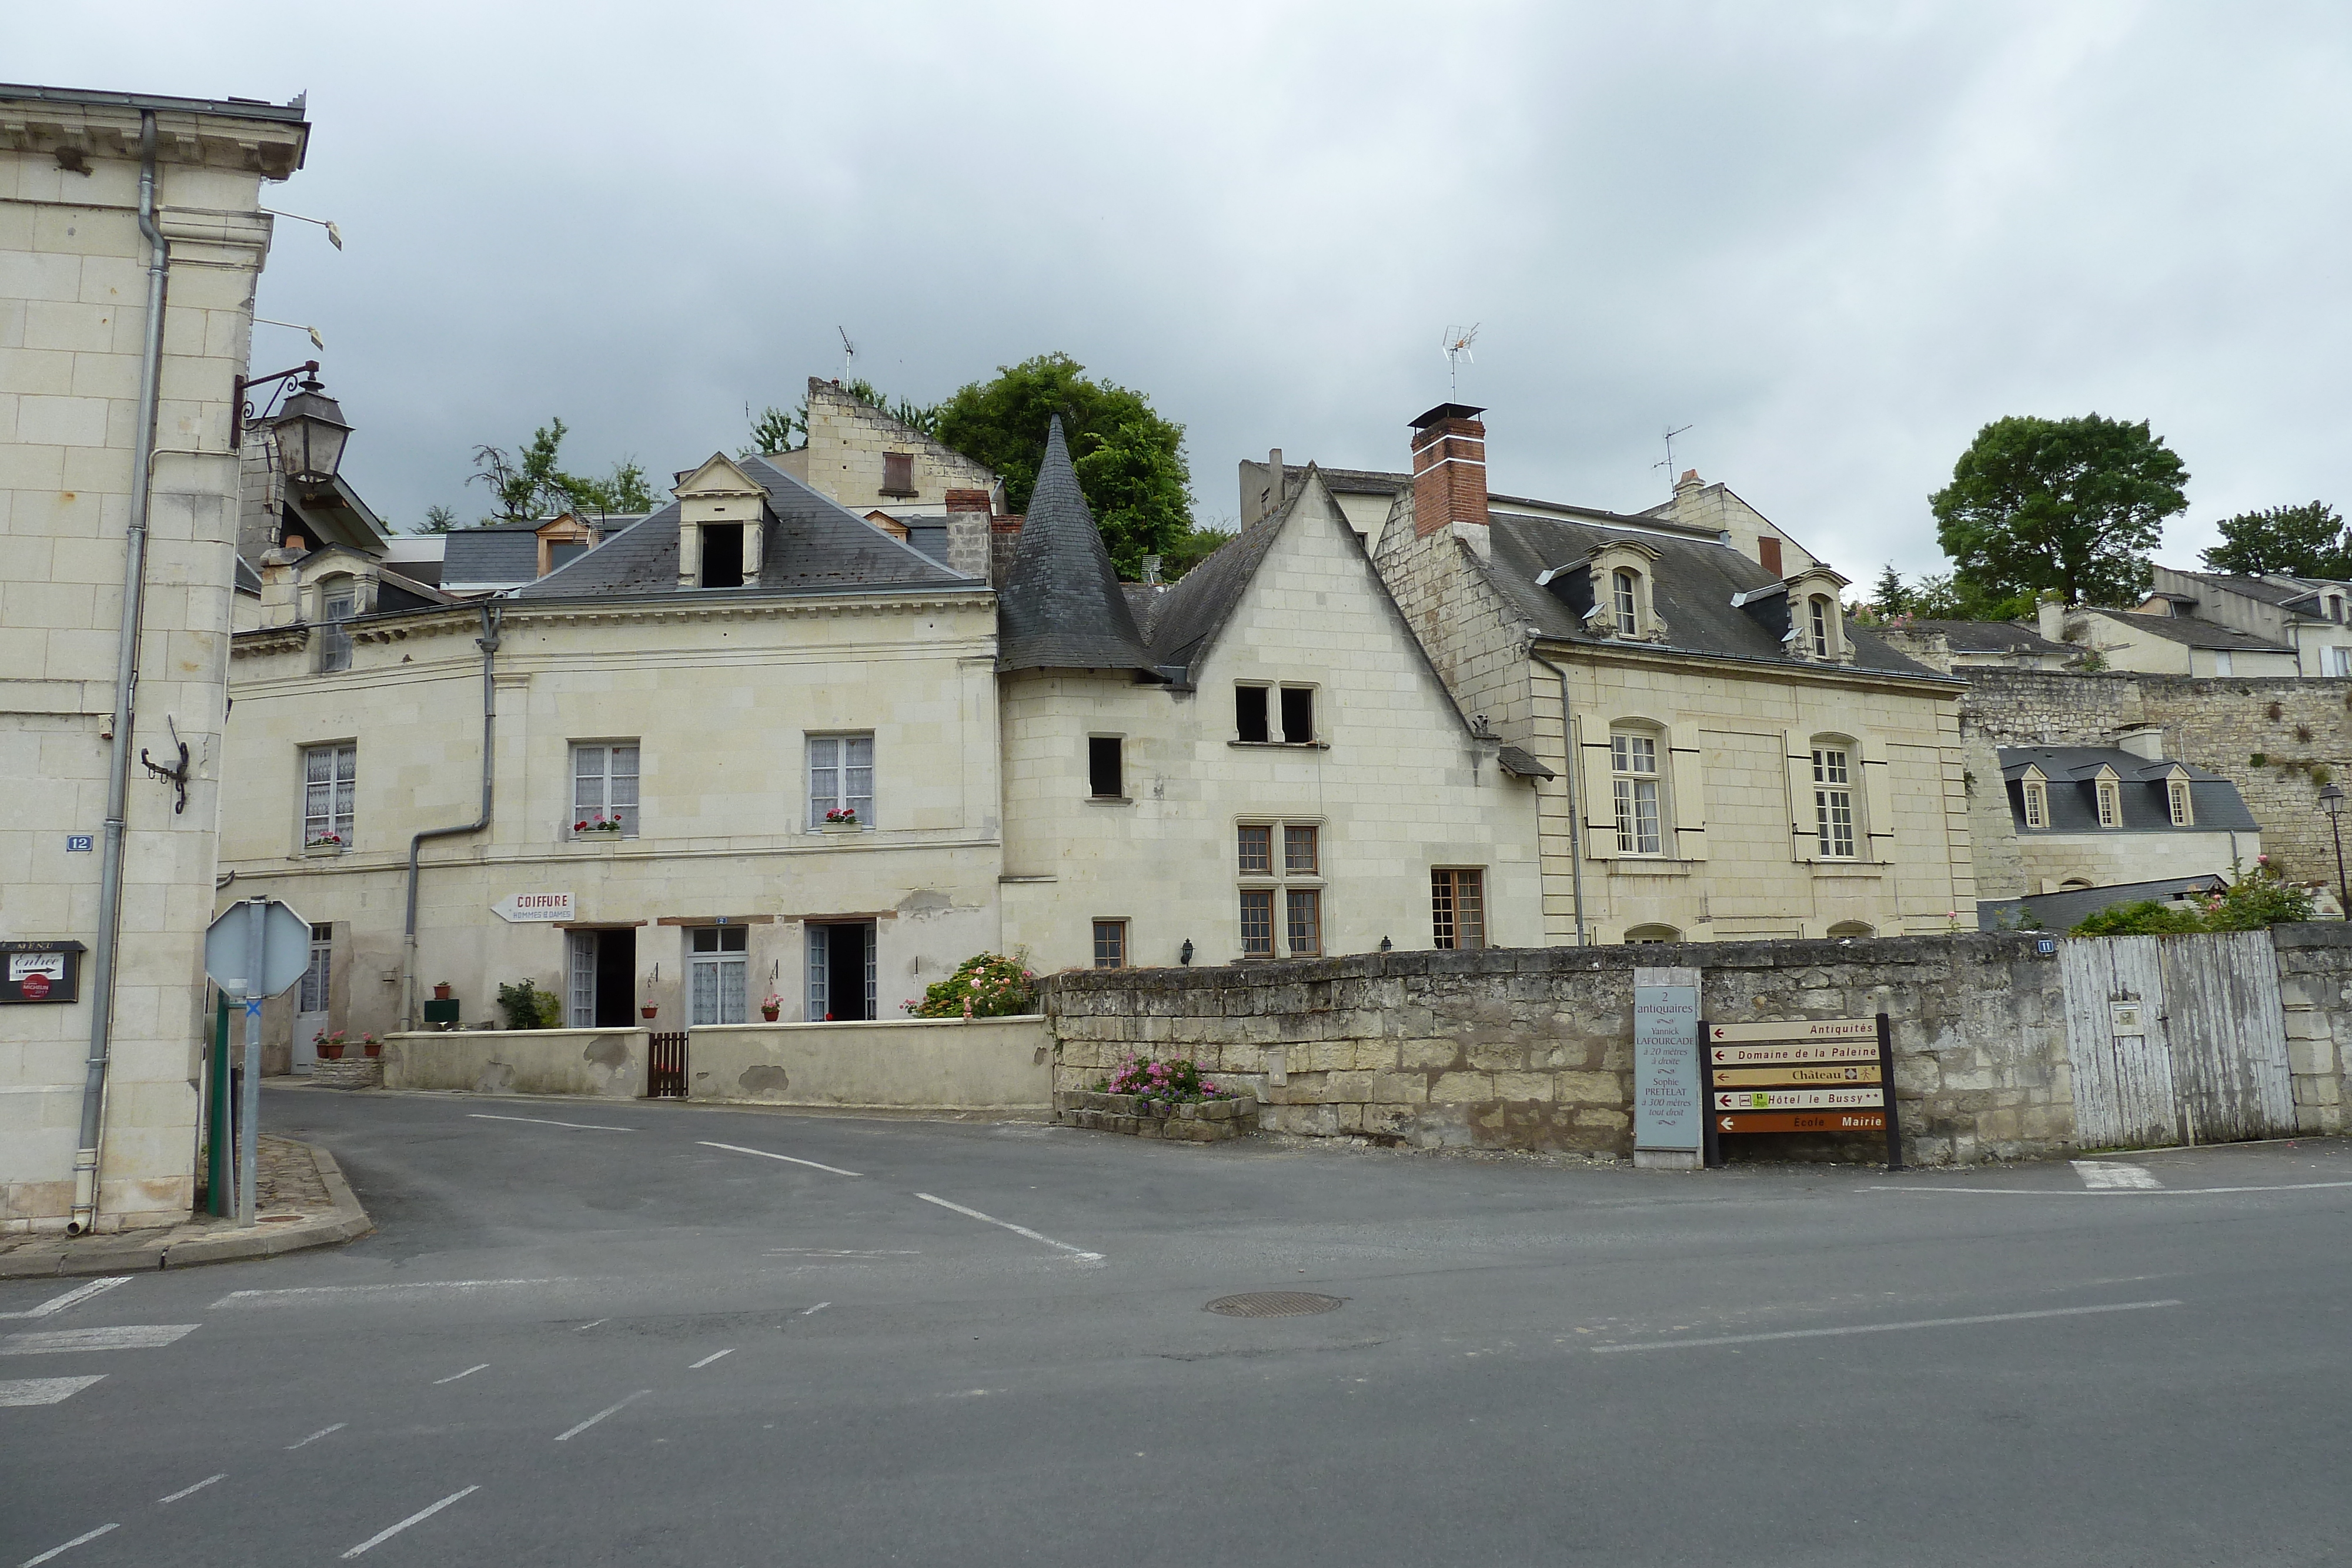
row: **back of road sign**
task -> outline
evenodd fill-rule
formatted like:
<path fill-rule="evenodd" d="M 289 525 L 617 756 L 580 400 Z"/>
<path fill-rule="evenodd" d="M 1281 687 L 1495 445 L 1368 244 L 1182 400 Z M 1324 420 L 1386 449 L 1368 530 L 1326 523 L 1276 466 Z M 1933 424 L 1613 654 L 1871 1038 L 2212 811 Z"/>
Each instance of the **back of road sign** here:
<path fill-rule="evenodd" d="M 276 996 L 292 987 L 310 964 L 310 927 L 292 907 L 274 899 L 240 901 L 218 915 L 206 932 L 205 950 L 206 975 L 226 994 L 238 998 L 253 996 Z M 261 953 L 251 954 L 251 905 L 264 904 Z"/>

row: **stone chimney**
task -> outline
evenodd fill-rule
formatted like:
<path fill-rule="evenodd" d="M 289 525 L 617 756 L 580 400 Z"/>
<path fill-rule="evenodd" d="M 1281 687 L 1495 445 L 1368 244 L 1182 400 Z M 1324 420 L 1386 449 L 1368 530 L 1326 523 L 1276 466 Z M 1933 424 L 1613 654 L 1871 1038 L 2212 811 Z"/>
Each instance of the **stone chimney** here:
<path fill-rule="evenodd" d="M 284 545 L 263 553 L 259 566 L 261 624 L 266 627 L 289 626 L 300 622 L 300 587 L 296 568 L 306 553 L 300 536 L 289 536 Z"/>
<path fill-rule="evenodd" d="M 2165 732 L 2162 727 L 2151 724 L 2124 727 L 2114 736 L 2114 745 L 2130 754 L 2147 760 L 2162 760 L 2165 757 Z"/>
<path fill-rule="evenodd" d="M 1422 538 L 1452 526 L 1475 526 L 1482 529 L 1489 523 L 1484 427 L 1477 418 L 1484 409 L 1447 402 L 1434 407 L 1412 423 L 1415 535 Z"/>
<path fill-rule="evenodd" d="M 2064 641 L 2066 609 L 2063 600 L 2053 596 L 2044 596 L 2036 604 L 2037 629 L 2041 637 L 2053 642 Z"/>
<path fill-rule="evenodd" d="M 987 576 L 991 587 L 1001 591 L 1008 580 L 1024 519 L 1024 515 L 1000 515 L 992 517 L 989 522 Z"/>
<path fill-rule="evenodd" d="M 945 491 L 947 563 L 950 570 L 967 578 L 990 579 L 992 563 L 991 498 L 988 490 L 974 488 L 951 488 Z"/>
<path fill-rule="evenodd" d="M 1268 482 L 1264 515 L 1271 516 L 1279 512 L 1286 498 L 1286 471 L 1281 448 L 1270 449 L 1267 465 Z"/>

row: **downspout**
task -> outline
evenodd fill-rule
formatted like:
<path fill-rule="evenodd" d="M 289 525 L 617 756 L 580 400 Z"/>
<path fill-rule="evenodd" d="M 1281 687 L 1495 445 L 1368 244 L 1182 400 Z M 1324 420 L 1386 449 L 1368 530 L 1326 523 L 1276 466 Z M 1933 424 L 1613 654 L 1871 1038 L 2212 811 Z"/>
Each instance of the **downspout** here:
<path fill-rule="evenodd" d="M 1580 761 L 1574 731 L 1568 672 L 1536 651 L 1532 642 L 1527 650 L 1529 657 L 1556 674 L 1559 683 L 1565 750 L 1564 760 L 1570 815 L 1570 841 L 1572 911 L 1576 930 L 1575 946 L 1587 946 L 1581 868 L 1581 819 L 1578 781 Z"/>
<path fill-rule="evenodd" d="M 425 840 L 473 833 L 486 829 L 491 821 L 493 799 L 495 699 L 493 675 L 504 610 L 485 604 L 482 608 L 482 634 L 477 643 L 482 651 L 482 769 L 479 813 L 474 822 L 421 831 L 413 835 L 408 861 L 404 949 L 403 1030 L 415 1030 L 417 1021 L 416 971 L 417 920 L 421 845 Z"/>
<path fill-rule="evenodd" d="M 144 575 L 169 246 L 155 220 L 156 175 L 154 112 L 142 110 L 138 225 L 149 246 L 147 304 L 115 676 L 107 810 L 104 821 L 99 908 L 91 967 L 91 1025 L 68 1234 L 87 1234 L 96 1219 L 99 1149 L 110 1046 L 130 761 L 143 603 Z"/>

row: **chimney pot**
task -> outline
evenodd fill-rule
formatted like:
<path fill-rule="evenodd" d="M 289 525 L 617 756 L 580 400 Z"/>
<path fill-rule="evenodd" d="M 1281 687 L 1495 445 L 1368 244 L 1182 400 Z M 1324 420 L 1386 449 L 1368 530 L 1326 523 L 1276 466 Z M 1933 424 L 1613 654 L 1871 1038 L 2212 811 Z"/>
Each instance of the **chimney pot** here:
<path fill-rule="evenodd" d="M 1476 418 L 1485 409 L 1447 402 L 1432 409 L 1412 423 L 1415 536 L 1423 537 L 1457 524 L 1485 526 L 1489 523 L 1484 424 Z"/>

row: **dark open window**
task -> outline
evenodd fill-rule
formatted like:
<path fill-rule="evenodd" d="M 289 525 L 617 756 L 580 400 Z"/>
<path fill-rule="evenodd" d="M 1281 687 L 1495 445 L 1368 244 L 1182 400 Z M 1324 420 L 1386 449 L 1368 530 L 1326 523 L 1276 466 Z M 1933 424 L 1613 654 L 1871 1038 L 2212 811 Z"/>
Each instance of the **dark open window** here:
<path fill-rule="evenodd" d="M 1286 743 L 1304 744 L 1314 741 L 1314 691 L 1306 687 L 1284 687 L 1281 692 L 1280 707 L 1283 738 Z"/>
<path fill-rule="evenodd" d="M 881 490 L 883 495 L 896 497 L 912 497 L 917 493 L 912 474 L 913 454 L 891 452 L 884 454 L 884 476 Z"/>
<path fill-rule="evenodd" d="M 1237 737 L 1242 741 L 1263 743 L 1269 740 L 1268 692 L 1266 687 L 1244 685 L 1236 687 Z"/>
<path fill-rule="evenodd" d="M 735 588 L 743 585 L 743 526 L 740 524 L 708 524 L 701 527 L 700 586 L 707 589 Z"/>
<path fill-rule="evenodd" d="M 1088 743 L 1091 794 L 1097 799 L 1124 799 L 1121 738 L 1113 737 L 1092 737 Z"/>

